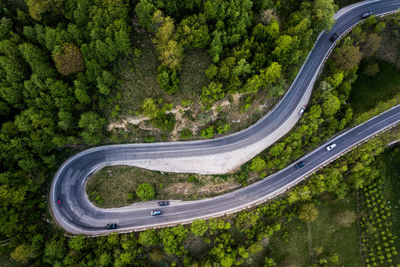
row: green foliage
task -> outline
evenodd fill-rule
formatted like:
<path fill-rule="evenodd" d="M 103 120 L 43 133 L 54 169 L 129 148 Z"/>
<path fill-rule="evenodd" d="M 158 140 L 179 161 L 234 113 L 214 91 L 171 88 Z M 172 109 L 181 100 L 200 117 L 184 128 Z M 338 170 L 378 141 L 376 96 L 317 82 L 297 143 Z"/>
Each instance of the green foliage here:
<path fill-rule="evenodd" d="M 208 26 L 206 22 L 205 16 L 201 13 L 199 15 L 195 14 L 184 19 L 180 22 L 178 29 L 179 43 L 185 46 L 196 48 L 205 48 L 209 44 L 210 36 L 208 30 Z"/>
<path fill-rule="evenodd" d="M 144 27 L 149 31 L 152 31 L 152 21 L 153 15 L 156 10 L 156 8 L 150 0 L 140 0 L 137 4 L 135 8 L 135 12 L 137 17 L 138 17 L 140 25 Z"/>
<path fill-rule="evenodd" d="M 142 183 L 138 185 L 138 186 L 135 193 L 142 201 L 147 201 L 153 199 L 155 196 L 155 192 L 153 186 L 147 183 Z"/>
<path fill-rule="evenodd" d="M 187 140 L 191 138 L 192 138 L 193 134 L 191 130 L 188 128 L 183 128 L 182 131 L 181 131 L 179 136 L 181 140 Z"/>
<path fill-rule="evenodd" d="M 17 246 L 13 252 L 11 254 L 12 259 L 22 264 L 26 264 L 30 261 L 29 260 L 33 258 L 33 249 L 29 246 L 25 244 L 23 244 L 18 246 Z"/>
<path fill-rule="evenodd" d="M 260 157 L 256 157 L 252 159 L 250 167 L 250 170 L 254 171 L 259 172 L 267 168 L 266 162 Z"/>
<path fill-rule="evenodd" d="M 190 175 L 188 179 L 188 182 L 191 183 L 198 183 L 198 180 L 195 175 Z"/>
<path fill-rule="evenodd" d="M 312 13 L 313 13 L 313 20 L 316 25 L 316 28 L 317 32 L 324 30 L 329 31 L 332 27 L 335 21 L 334 18 L 334 14 L 336 10 L 336 7 L 333 0 L 317 0 L 315 1 L 314 1 Z"/>
<path fill-rule="evenodd" d="M 165 66 L 159 66 L 158 69 L 158 82 L 161 88 L 167 92 L 168 94 L 172 94 L 178 90 L 178 85 L 179 81 L 177 76 L 177 72 L 168 68 Z"/>
<path fill-rule="evenodd" d="M 340 103 L 339 99 L 335 96 L 329 93 L 326 93 L 324 97 L 324 101 L 321 106 L 325 116 L 331 116 L 335 114 L 340 108 Z"/>
<path fill-rule="evenodd" d="M 318 211 L 314 205 L 312 204 L 303 204 L 305 205 L 301 206 L 299 214 L 299 219 L 307 223 L 313 222 L 318 216 Z"/>
<path fill-rule="evenodd" d="M 201 137 L 206 138 L 212 138 L 214 135 L 214 126 L 212 125 L 208 127 L 201 132 Z"/>
<path fill-rule="evenodd" d="M 81 235 L 78 235 L 73 237 L 69 240 L 68 245 L 71 249 L 78 251 L 82 250 L 85 246 L 85 237 Z"/>
<path fill-rule="evenodd" d="M 165 252 L 170 255 L 175 255 L 179 257 L 183 256 L 186 252 L 184 248 L 182 243 L 187 237 L 187 229 L 185 228 L 181 225 L 175 227 L 162 229 L 159 234 L 161 240 L 163 244 Z"/>
<path fill-rule="evenodd" d="M 160 24 L 156 32 L 156 35 L 153 41 L 155 44 L 159 54 L 159 59 L 162 63 L 164 65 L 173 70 L 179 69 L 180 65 L 183 55 L 183 49 L 181 44 L 176 41 L 175 33 L 175 28 L 173 20 L 169 16 L 165 17 L 160 10 L 156 10 L 153 16 L 153 23 Z"/>
<path fill-rule="evenodd" d="M 191 231 L 194 235 L 199 237 L 204 236 L 208 229 L 208 225 L 207 225 L 206 221 L 197 219 L 199 220 L 197 220 L 193 221 L 191 225 Z"/>
<path fill-rule="evenodd" d="M 81 134 L 86 143 L 91 144 L 97 144 L 100 142 L 101 138 L 101 133 L 103 128 L 105 124 L 105 119 L 100 117 L 99 115 L 93 112 L 87 112 L 82 114 L 80 119 L 78 123 L 79 127 L 83 129 L 84 130 Z"/>
<path fill-rule="evenodd" d="M 157 234 L 155 230 L 147 230 L 139 233 L 139 239 L 138 241 L 141 245 L 146 246 L 157 245 L 158 243 L 158 239 Z"/>
<path fill-rule="evenodd" d="M 158 115 L 159 117 L 160 112 L 153 98 L 146 98 L 143 102 L 142 106 L 143 114 L 148 117 L 151 118 L 156 118 Z"/>
<path fill-rule="evenodd" d="M 362 57 L 362 53 L 360 51 L 359 47 L 354 46 L 350 45 L 344 45 L 335 50 L 332 56 L 335 61 L 336 66 L 342 70 L 347 71 L 351 70 L 352 69 L 357 66 L 360 62 Z"/>
<path fill-rule="evenodd" d="M 225 95 L 225 94 L 222 88 L 222 84 L 213 82 L 212 82 L 207 86 L 203 87 L 202 93 L 201 96 L 201 100 L 204 104 L 208 106 L 215 102 L 216 101 L 222 99 Z"/>

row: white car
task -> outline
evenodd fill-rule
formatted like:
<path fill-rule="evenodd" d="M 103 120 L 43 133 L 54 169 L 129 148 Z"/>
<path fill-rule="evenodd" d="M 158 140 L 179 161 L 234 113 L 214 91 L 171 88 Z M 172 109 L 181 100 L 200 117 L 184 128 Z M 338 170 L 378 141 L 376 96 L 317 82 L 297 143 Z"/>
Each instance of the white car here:
<path fill-rule="evenodd" d="M 306 111 L 307 107 L 306 105 L 302 107 L 298 113 L 300 115 L 301 115 Z"/>
<path fill-rule="evenodd" d="M 329 151 L 335 148 L 336 146 L 336 144 L 334 143 L 331 144 L 326 147 L 327 152 L 328 151 Z"/>

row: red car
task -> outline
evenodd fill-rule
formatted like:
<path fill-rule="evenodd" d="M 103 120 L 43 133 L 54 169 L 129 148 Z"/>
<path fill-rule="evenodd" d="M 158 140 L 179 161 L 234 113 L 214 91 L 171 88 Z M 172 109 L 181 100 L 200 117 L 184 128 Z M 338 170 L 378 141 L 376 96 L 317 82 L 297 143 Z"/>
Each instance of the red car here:
<path fill-rule="evenodd" d="M 62 203 L 60 199 L 57 199 L 57 204 L 59 205 L 63 204 Z"/>

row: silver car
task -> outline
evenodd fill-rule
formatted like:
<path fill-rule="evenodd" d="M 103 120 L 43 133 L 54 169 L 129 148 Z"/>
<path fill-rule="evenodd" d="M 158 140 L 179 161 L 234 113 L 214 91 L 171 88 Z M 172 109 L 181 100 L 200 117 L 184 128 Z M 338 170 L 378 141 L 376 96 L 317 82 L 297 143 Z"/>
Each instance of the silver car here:
<path fill-rule="evenodd" d="M 327 152 L 328 151 L 329 151 L 335 148 L 336 146 L 336 144 L 334 143 L 331 144 L 326 147 Z"/>

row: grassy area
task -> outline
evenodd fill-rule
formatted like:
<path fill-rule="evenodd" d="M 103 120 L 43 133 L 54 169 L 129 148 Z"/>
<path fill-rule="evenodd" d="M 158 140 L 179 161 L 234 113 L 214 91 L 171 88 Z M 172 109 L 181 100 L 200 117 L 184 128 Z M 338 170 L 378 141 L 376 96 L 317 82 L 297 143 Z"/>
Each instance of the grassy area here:
<path fill-rule="evenodd" d="M 120 78 L 121 82 L 117 90 L 118 92 L 113 103 L 113 108 L 118 105 L 119 109 L 118 114 L 126 116 L 135 114 L 140 108 L 145 98 L 161 99 L 165 102 L 169 102 L 180 103 L 181 100 L 191 100 L 196 102 L 201 94 L 201 90 L 208 82 L 205 71 L 210 63 L 212 62 L 206 51 L 200 50 L 190 50 L 186 52 L 179 74 L 180 83 L 179 90 L 172 95 L 168 95 L 158 84 L 157 78 L 159 62 L 157 58 L 157 53 L 150 37 L 144 33 L 140 33 L 136 35 L 139 49 L 136 49 L 134 55 L 125 59 L 120 63 L 119 70 Z M 110 115 L 112 109 L 110 107 Z"/>
<path fill-rule="evenodd" d="M 361 113 L 369 110 L 375 106 L 380 101 L 386 101 L 392 98 L 397 93 L 400 91 L 400 70 L 394 65 L 388 62 L 380 60 L 376 62 L 379 64 L 379 72 L 373 76 L 369 76 L 363 73 L 363 71 L 368 64 L 368 62 L 362 62 L 358 74 L 358 79 L 352 86 L 350 97 L 350 102 L 355 113 Z"/>
<path fill-rule="evenodd" d="M 86 191 L 91 201 L 100 207 L 119 207 L 128 205 L 139 201 L 135 194 L 138 184 L 147 182 L 155 188 L 156 199 L 195 199 L 202 198 L 224 193 L 236 189 L 240 186 L 233 179 L 229 179 L 225 176 L 192 175 L 188 174 L 164 173 L 127 166 L 113 166 L 101 169 L 90 178 L 87 184 Z"/>
<path fill-rule="evenodd" d="M 391 231 L 393 235 L 400 237 L 400 146 L 398 143 L 397 145 L 389 149 L 382 154 L 378 159 L 377 167 L 382 170 L 384 182 L 384 192 L 385 198 L 391 206 L 392 220 L 391 219 L 392 224 Z M 398 256 L 393 258 L 393 265 L 400 264 L 400 255 L 396 255 Z M 400 238 L 396 238 L 394 244 L 397 249 L 400 250 Z"/>
<path fill-rule="evenodd" d="M 336 252 L 339 257 L 339 261 L 337 266 L 363 266 L 360 254 L 360 248 L 358 240 L 358 234 L 357 223 L 355 218 L 356 208 L 356 201 L 355 194 L 351 194 L 347 199 L 341 200 L 331 200 L 329 197 L 321 201 L 318 207 L 319 214 L 317 219 L 309 225 L 311 230 L 309 234 L 307 225 L 297 219 L 283 226 L 283 231 L 271 238 L 271 247 L 272 255 L 278 266 L 309 266 L 313 263 L 317 263 L 322 258 L 329 260 L 329 256 Z M 353 223 L 345 224 L 347 213 L 353 214 Z M 335 266 L 330 262 L 328 266 Z"/>

